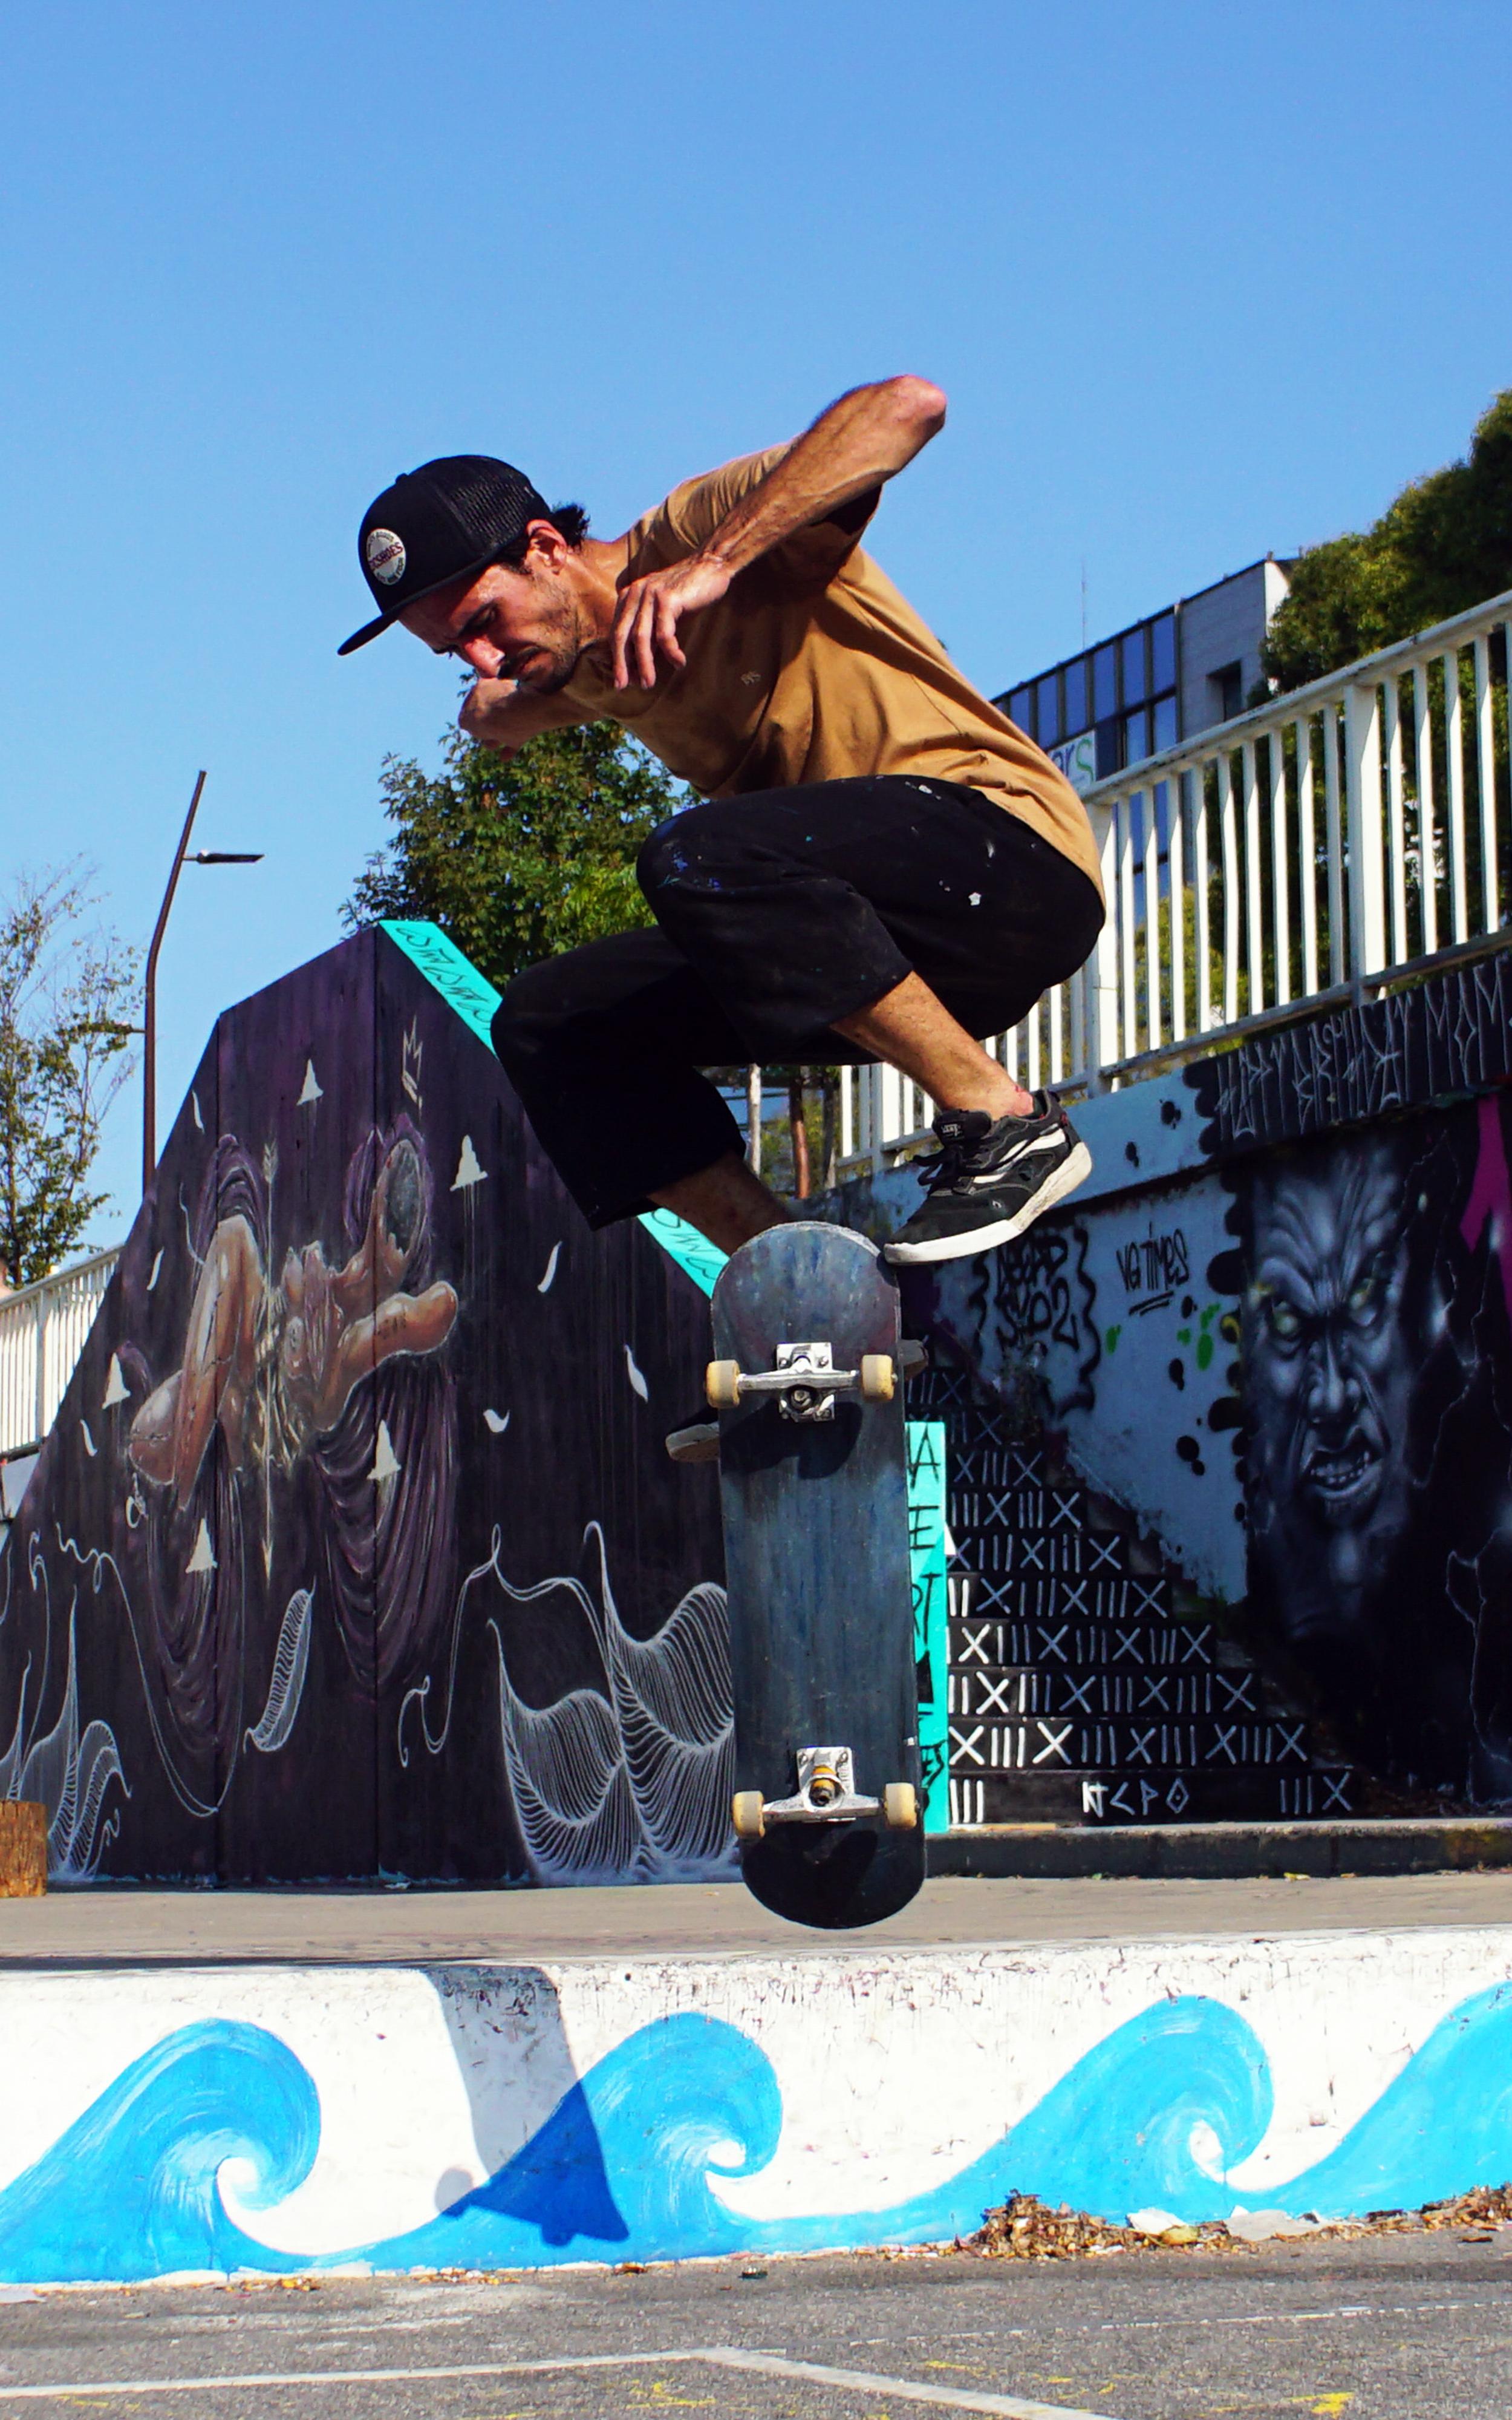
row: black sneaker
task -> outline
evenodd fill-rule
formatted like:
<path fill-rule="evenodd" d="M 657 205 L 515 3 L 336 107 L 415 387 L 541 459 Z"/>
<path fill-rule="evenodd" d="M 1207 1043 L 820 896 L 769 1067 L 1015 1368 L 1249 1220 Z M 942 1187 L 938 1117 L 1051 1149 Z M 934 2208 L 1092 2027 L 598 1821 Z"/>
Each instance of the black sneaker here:
<path fill-rule="evenodd" d="M 889 1261 L 904 1264 L 938 1262 L 970 1255 L 1003 1245 L 1024 1233 L 1040 1215 L 1066 1198 L 1091 1172 L 1091 1156 L 1062 1111 L 1039 1091 L 1032 1116 L 992 1119 L 983 1111 L 943 1110 L 933 1122 L 942 1148 L 916 1164 L 928 1195 L 884 1251 Z"/>

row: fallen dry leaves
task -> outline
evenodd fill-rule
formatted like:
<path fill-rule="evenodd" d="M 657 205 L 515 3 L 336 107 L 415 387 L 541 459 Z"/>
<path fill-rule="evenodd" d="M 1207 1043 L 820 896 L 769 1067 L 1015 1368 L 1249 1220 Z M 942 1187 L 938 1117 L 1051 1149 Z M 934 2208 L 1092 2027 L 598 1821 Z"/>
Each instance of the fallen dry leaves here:
<path fill-rule="evenodd" d="M 985 2215 L 982 2228 L 959 2242 L 958 2248 L 987 2258 L 1058 2259 L 1138 2251 L 1235 2252 L 1249 2249 L 1220 2221 L 1176 2225 L 1154 2236 L 1061 2206 L 1055 2210 L 1029 2195 L 1019 2195 Z M 1365 2219 L 1343 2221 L 1321 2218 L 1305 2239 L 1287 2238 L 1290 2243 L 1325 2236 L 1336 2239 L 1427 2230 L 1474 2229 L 1466 2242 L 1489 2242 L 1498 2226 L 1512 2226 L 1512 2184 L 1481 2188 L 1416 2211 L 1390 2211 L 1372 2212 Z"/>

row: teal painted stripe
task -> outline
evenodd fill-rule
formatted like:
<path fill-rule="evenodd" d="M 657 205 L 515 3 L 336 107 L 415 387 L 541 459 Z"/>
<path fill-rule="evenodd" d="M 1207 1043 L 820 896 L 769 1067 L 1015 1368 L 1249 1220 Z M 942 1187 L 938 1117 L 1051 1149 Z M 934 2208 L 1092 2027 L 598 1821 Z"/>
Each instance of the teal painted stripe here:
<path fill-rule="evenodd" d="M 427 979 L 486 1046 L 491 1047 L 491 1020 L 501 995 L 440 928 L 428 921 L 384 920 L 379 926 Z"/>
<path fill-rule="evenodd" d="M 947 1683 L 948 1650 L 946 1428 L 942 1419 L 906 1421 L 907 1490 L 916 1658 L 919 1685 L 918 1730 L 924 1791 L 926 1834 L 936 1834 L 949 1829 L 949 1801 Z"/>
<path fill-rule="evenodd" d="M 641 1225 L 700 1287 L 706 1296 L 712 1296 L 716 1282 L 729 1257 L 687 1221 L 666 1207 L 639 1215 Z"/>

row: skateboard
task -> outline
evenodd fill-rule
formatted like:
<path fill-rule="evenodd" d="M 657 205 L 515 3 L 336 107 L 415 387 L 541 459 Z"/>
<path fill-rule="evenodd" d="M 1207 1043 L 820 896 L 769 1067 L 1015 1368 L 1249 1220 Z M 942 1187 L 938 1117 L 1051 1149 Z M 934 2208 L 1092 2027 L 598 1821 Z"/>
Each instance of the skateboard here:
<path fill-rule="evenodd" d="M 872 1923 L 904 1906 L 919 1889 L 925 1871 L 909 1557 L 899 1300 L 895 1279 L 866 1238 L 830 1223 L 795 1222 L 773 1227 L 738 1250 L 722 1270 L 713 1292 L 714 1351 L 705 1390 L 717 1414 L 734 1708 L 735 1781 L 733 1813 L 744 1881 L 760 1902 L 792 1921 L 837 1930 Z"/>

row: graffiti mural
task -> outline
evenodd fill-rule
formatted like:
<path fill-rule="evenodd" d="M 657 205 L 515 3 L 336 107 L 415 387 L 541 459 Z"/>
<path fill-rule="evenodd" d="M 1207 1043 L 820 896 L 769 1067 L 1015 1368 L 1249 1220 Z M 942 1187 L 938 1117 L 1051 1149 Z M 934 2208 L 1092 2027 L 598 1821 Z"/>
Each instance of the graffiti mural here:
<path fill-rule="evenodd" d="M 993 1259 L 946 1268 L 912 1289 L 915 1319 L 969 1375 L 980 1424 L 990 1405 L 997 1441 L 976 1435 L 963 1411 L 949 1449 L 958 1470 L 1029 1456 L 1063 1491 L 1045 1514 L 1041 1561 L 1068 1552 L 1078 1490 L 1094 1491 L 1145 1550 L 1193 1585 L 1219 1622 L 1227 1656 L 1252 1665 L 1246 1706 L 1275 1719 L 1242 1732 L 1249 1752 L 1283 1762 L 1304 1738 L 1311 1746 L 1267 1810 L 1286 1815 L 1492 1807 L 1512 1803 L 1512 953 L 1358 1006 L 1315 1017 L 1076 1108 L 1095 1171 L 1070 1208 Z M 1048 1669 L 1058 1632 L 1018 1617 L 990 1633 L 1009 1677 L 978 1671 L 978 1631 L 962 1622 L 952 1647 L 952 1684 L 961 1712 L 1084 1710 L 1084 1683 Z M 1044 1770 L 1007 1781 L 1009 1731 L 986 1730 L 993 1761 L 983 1781 L 976 1730 L 962 1728 L 951 1754 L 956 1805 L 1002 1822 L 1038 1811 Z M 954 1585 L 958 1603 L 999 1608 L 1006 1544 L 981 1532 Z M 858 1212 L 880 1231 L 908 1213 L 914 1180 L 902 1169 L 856 1188 Z M 1134 1803 L 1159 1820 L 1175 1809 L 1147 1776 Z M 1021 1758 L 1052 1759 L 1060 1732 L 1029 1730 Z M 1048 1575 L 1040 1600 L 1013 1582 L 1014 1616 L 1050 1606 Z M 1039 1521 L 1033 1489 L 1014 1497 L 1016 1521 Z M 1100 1820 L 1104 1801 L 1088 1775 L 1087 1814 Z M 1099 1648 L 1136 1659 L 1139 1645 L 1108 1638 Z M 1085 1537 L 1082 1567 L 1113 1548 Z M 1183 1765 L 1184 1812 L 1201 1802 Z"/>
<path fill-rule="evenodd" d="M 1213 1156 L 1306 1138 L 1348 1123 L 1376 1120 L 1457 1094 L 1502 1084 L 1512 1078 L 1512 957 L 1502 952 L 1363 1004 L 1300 1020 L 1187 1068 L 1185 1078 L 1206 1117 L 1201 1144 Z"/>
<path fill-rule="evenodd" d="M 1251 1606 L 1264 1627 L 1311 1674 L 1322 1705 L 1374 1769 L 1393 1781 L 1482 1804 L 1512 1797 L 1512 1369 L 1504 1254 L 1512 1245 L 1504 1109 L 1491 1096 L 1475 1105 L 1365 1129 L 1236 1165 L 1231 1177 L 1243 1305 L 1240 1443 L 1248 1518 Z"/>
<path fill-rule="evenodd" d="M 708 1342 L 701 1290 L 639 1226 L 590 1236 L 540 1155 L 469 1007 L 483 980 L 428 928 L 420 959 L 383 930 L 363 935 L 220 1019 L 0 1562 L 0 1788 L 47 1800 L 54 1871 L 269 1878 L 390 1874 L 564 1880 L 722 1870 L 731 1745 L 720 1539 L 713 1476 L 668 1464 L 659 1438 L 693 1400 Z"/>

